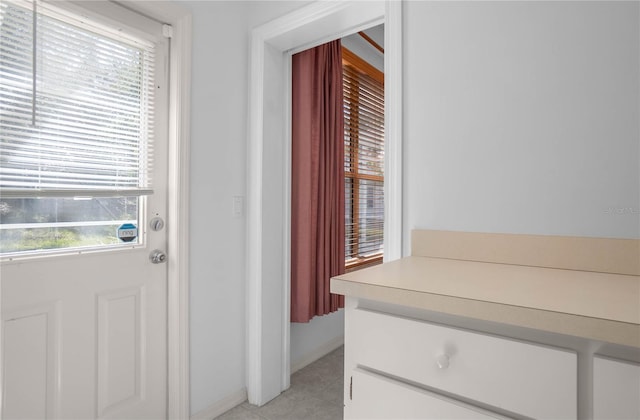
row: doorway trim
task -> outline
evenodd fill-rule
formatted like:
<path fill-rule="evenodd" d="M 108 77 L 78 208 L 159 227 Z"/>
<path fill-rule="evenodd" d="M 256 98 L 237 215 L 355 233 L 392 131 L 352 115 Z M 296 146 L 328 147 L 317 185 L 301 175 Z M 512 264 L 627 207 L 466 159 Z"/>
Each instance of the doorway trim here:
<path fill-rule="evenodd" d="M 167 419 L 177 418 L 188 419 L 190 415 L 190 365 L 189 361 L 190 347 L 189 325 L 190 303 L 189 245 L 190 183 L 190 130 L 191 118 L 190 111 L 192 24 L 190 12 L 180 15 L 174 14 L 174 28 L 170 74 L 170 94 L 171 102 L 169 122 L 169 184 L 172 188 L 169 193 L 168 219 L 174 221 L 168 227 L 168 245 L 169 264 L 167 296 Z"/>
<path fill-rule="evenodd" d="M 307 49 L 381 23 L 385 24 L 385 204 L 385 262 L 401 257 L 402 235 L 402 1 L 385 0 L 369 2 L 350 1 L 338 2 L 315 2 L 254 29 L 251 36 L 249 93 L 247 243 L 247 388 L 249 403 L 261 406 L 289 387 L 290 365 L 289 307 L 290 303 L 289 275 L 290 251 L 290 168 L 290 59 L 292 52 Z M 282 279 L 275 281 L 281 293 L 266 290 L 265 272 L 263 268 L 264 243 L 263 230 L 270 220 L 263 220 L 264 201 L 263 180 L 268 176 L 263 165 L 265 145 L 269 146 L 271 141 L 265 128 L 266 122 L 282 124 L 284 161 L 285 165 L 281 182 L 284 199 L 282 204 L 283 226 L 282 248 L 279 253 L 282 257 Z M 283 110 L 276 121 L 265 114 L 265 75 L 268 61 L 274 61 L 285 70 L 283 103 L 273 102 L 278 100 L 270 97 L 270 106 Z M 265 311 L 282 321 L 275 329 L 266 328 L 264 317 Z M 274 378 L 273 360 L 266 360 L 266 354 L 281 354 L 280 369 L 276 369 L 280 377 Z"/>

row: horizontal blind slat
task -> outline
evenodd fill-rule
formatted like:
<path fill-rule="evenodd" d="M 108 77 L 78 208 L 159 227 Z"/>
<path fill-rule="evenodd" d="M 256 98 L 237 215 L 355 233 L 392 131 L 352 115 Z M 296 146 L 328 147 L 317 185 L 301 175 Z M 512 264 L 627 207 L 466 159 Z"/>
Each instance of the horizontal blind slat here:
<path fill-rule="evenodd" d="M 111 186 L 143 187 L 150 184 L 150 172 L 153 165 L 153 126 L 154 58 L 153 45 L 145 41 L 136 42 L 105 35 L 104 30 L 90 31 L 85 18 L 81 28 L 43 13 L 38 14 L 36 61 L 36 126 L 32 127 L 32 38 L 33 30 L 32 11 L 15 5 L 2 3 L 0 9 L 0 115 L 0 192 L 15 186 L 30 189 L 89 188 L 107 189 Z"/>
<path fill-rule="evenodd" d="M 152 189 L 102 189 L 98 190 L 92 189 L 51 189 L 47 190 L 27 189 L 19 189 L 0 189 L 0 197 L 5 199 L 22 198 L 68 197 L 134 197 L 154 194 Z"/>

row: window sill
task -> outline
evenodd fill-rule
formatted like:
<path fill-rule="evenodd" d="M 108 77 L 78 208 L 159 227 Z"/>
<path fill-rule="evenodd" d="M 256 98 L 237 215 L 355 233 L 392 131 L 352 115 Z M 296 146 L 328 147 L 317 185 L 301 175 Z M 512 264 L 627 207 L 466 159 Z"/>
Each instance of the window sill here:
<path fill-rule="evenodd" d="M 376 255 L 365 258 L 356 258 L 348 260 L 345 265 L 345 272 L 350 272 L 358 270 L 380 264 L 383 262 L 383 254 L 378 254 Z"/>

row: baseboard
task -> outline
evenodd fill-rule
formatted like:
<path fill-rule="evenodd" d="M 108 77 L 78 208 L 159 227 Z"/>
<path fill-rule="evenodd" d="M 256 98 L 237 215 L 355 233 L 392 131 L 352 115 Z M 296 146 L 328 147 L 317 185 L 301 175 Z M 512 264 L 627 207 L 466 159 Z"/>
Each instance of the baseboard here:
<path fill-rule="evenodd" d="M 232 394 L 231 394 L 226 397 L 195 414 L 190 417 L 191 420 L 212 420 L 247 400 L 247 389 L 244 388 Z"/>
<path fill-rule="evenodd" d="M 291 374 L 299 370 L 321 358 L 335 350 L 344 344 L 344 335 L 336 338 L 322 345 L 315 350 L 304 355 L 300 360 L 291 362 Z"/>

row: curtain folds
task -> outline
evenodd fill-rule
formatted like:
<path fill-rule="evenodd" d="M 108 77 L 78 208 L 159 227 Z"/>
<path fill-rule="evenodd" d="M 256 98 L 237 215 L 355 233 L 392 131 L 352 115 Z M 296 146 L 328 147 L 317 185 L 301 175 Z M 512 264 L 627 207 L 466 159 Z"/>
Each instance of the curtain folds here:
<path fill-rule="evenodd" d="M 344 147 L 343 98 L 341 43 L 337 40 L 294 55 L 292 61 L 292 139 L 291 296 L 291 322 L 307 322 L 316 315 L 328 314 L 344 306 L 344 297 L 331 294 L 329 290 L 330 277 L 344 273 L 345 259 L 345 234 Z"/>

